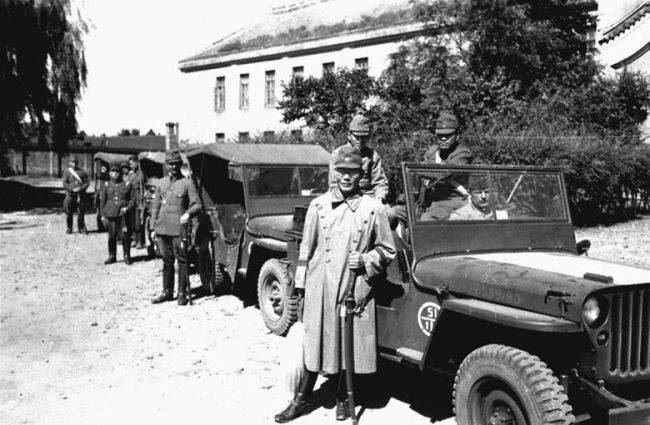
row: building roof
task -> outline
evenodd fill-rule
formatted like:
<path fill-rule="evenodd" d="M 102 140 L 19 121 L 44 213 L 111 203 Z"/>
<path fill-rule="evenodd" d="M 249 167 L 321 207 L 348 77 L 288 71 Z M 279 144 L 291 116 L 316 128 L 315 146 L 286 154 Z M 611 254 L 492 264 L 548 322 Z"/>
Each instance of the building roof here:
<path fill-rule="evenodd" d="M 210 144 L 202 145 L 187 153 L 187 157 L 191 158 L 197 155 L 204 154 L 220 158 L 234 164 L 247 165 L 277 164 L 280 165 L 329 165 L 330 155 L 323 147 L 316 145 L 280 144 L 213 143 Z"/>
<path fill-rule="evenodd" d="M 602 32 L 602 36 L 599 42 L 601 44 L 608 43 L 634 26 L 642 19 L 650 14 L 650 1 L 646 0 L 642 1 L 639 1 L 637 5 L 614 23 L 606 28 Z"/>
<path fill-rule="evenodd" d="M 289 3 L 273 8 L 269 14 L 259 22 L 245 27 L 217 41 L 198 53 L 179 62 L 179 68 L 184 72 L 189 72 L 224 67 L 229 65 L 264 61 L 289 56 L 299 56 L 319 52 L 338 49 L 350 45 L 372 45 L 414 36 L 422 32 L 424 25 L 416 20 L 414 10 L 410 0 L 356 0 L 352 2 L 348 0 L 302 0 Z"/>

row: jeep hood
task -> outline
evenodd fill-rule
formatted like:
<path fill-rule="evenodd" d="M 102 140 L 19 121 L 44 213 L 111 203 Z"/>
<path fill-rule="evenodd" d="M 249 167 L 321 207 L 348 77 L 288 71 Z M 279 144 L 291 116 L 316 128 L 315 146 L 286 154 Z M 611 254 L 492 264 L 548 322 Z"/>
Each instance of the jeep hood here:
<path fill-rule="evenodd" d="M 586 297 L 594 291 L 607 288 L 612 289 L 618 285 L 630 285 L 650 283 L 650 270 L 564 253 L 524 252 L 522 253 L 497 253 L 425 258 L 416 263 L 413 273 L 416 282 L 423 287 L 445 288 L 453 294 L 480 299 L 527 310 L 565 318 L 580 322 L 582 305 Z"/>
<path fill-rule="evenodd" d="M 249 219 L 246 226 L 246 231 L 254 237 L 265 237 L 285 241 L 290 240 L 284 232 L 292 228 L 293 215 L 284 214 L 286 215 L 280 215 L 258 216 Z"/>

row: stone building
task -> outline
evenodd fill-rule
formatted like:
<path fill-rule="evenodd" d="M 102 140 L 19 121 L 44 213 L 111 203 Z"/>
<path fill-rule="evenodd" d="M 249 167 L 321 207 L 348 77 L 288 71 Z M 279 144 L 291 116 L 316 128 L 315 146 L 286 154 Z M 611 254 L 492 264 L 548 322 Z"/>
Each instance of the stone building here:
<path fill-rule="evenodd" d="M 261 22 L 242 29 L 214 43 L 198 53 L 179 62 L 180 71 L 188 73 L 199 72 L 210 80 L 214 91 L 214 122 L 209 123 L 216 141 L 242 141 L 254 136 L 266 136 L 283 132 L 302 132 L 302 123 L 296 122 L 288 125 L 281 122 L 282 116 L 276 105 L 282 94 L 282 83 L 289 81 L 292 75 L 316 76 L 341 67 L 367 69 L 370 76 L 379 76 L 387 65 L 390 54 L 395 52 L 402 41 L 420 35 L 424 25 L 415 21 L 410 0 L 295 0 L 279 2 Z"/>

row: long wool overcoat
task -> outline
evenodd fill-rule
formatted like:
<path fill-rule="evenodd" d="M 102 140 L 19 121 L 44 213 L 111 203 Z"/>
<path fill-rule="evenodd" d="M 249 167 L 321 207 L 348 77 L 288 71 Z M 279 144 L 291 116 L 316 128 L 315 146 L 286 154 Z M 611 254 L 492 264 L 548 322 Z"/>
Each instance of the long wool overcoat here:
<path fill-rule="evenodd" d="M 303 322 L 305 326 L 304 351 L 305 364 L 308 370 L 333 374 L 338 373 L 341 367 L 345 368 L 342 346 L 342 331 L 343 321 L 340 316 L 350 271 L 347 260 L 350 251 L 361 251 L 365 270 L 356 278 L 355 295 L 358 313 L 354 318 L 354 364 L 356 373 L 372 373 L 376 371 L 377 356 L 376 349 L 375 305 L 371 285 L 384 275 L 387 266 L 394 257 L 395 250 L 387 216 L 381 202 L 368 195 L 354 196 L 344 201 L 337 188 L 318 197 L 311 202 L 306 216 L 296 275 L 296 287 L 305 289 Z"/>

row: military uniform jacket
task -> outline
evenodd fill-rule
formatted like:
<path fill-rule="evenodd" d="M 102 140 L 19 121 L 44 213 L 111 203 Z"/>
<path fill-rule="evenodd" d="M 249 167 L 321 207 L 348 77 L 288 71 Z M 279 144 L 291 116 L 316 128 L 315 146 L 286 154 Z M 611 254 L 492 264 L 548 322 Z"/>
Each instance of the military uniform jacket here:
<path fill-rule="evenodd" d="M 191 179 L 182 177 L 177 179 L 173 179 L 169 176 L 165 176 L 160 182 L 156 189 L 153 201 L 152 216 L 152 223 L 153 229 L 157 235 L 180 236 L 181 229 L 180 218 L 184 213 L 194 216 L 199 212 L 202 206 L 196 187 Z"/>
<path fill-rule="evenodd" d="M 127 184 L 133 186 L 133 193 L 136 207 L 141 209 L 142 205 L 143 191 L 142 174 L 140 170 L 136 171 L 132 171 L 127 174 L 124 179 Z"/>
<path fill-rule="evenodd" d="M 381 200 L 385 199 L 388 193 L 389 189 L 388 179 L 383 168 L 382 161 L 378 153 L 374 150 L 366 146 L 361 149 L 362 165 L 362 173 L 359 184 L 362 192 Z M 332 191 L 337 187 L 337 182 L 335 168 L 335 162 L 341 147 L 338 147 L 332 152 L 329 167 L 329 186 Z"/>
<path fill-rule="evenodd" d="M 100 189 L 100 212 L 103 217 L 113 218 L 121 216 L 120 208 L 127 208 L 127 211 L 133 210 L 134 206 L 133 188 L 124 181 L 116 182 L 110 181 L 108 184 Z"/>
<path fill-rule="evenodd" d="M 303 322 L 305 326 L 304 349 L 305 366 L 311 371 L 323 371 L 330 374 L 336 373 L 344 366 L 341 341 L 343 322 L 340 318 L 340 309 L 344 299 L 350 272 L 347 261 L 348 255 L 351 251 L 361 252 L 365 271 L 357 276 L 354 295 L 359 313 L 354 316 L 354 365 L 356 373 L 374 373 L 377 366 L 375 314 L 375 304 L 372 288 L 383 276 L 387 266 L 395 256 L 394 244 L 385 210 L 379 200 L 367 195 L 356 196 L 343 200 L 338 188 L 314 199 L 309 206 L 305 221 L 295 278 L 295 286 L 305 289 Z"/>
<path fill-rule="evenodd" d="M 463 165 L 470 164 L 473 159 L 473 154 L 467 146 L 463 144 L 458 144 L 454 150 L 449 155 L 445 160 L 441 159 L 439 155 L 439 145 L 433 145 L 428 149 L 424 155 L 424 162 L 432 164 L 453 165 Z"/>
<path fill-rule="evenodd" d="M 72 174 L 69 168 L 64 171 L 63 180 L 63 185 L 67 194 L 75 193 L 73 189 L 79 188 L 79 193 L 84 193 L 89 185 L 89 179 L 88 175 L 84 170 L 80 169 L 76 169 L 74 170 L 81 180 L 81 182 Z"/>

